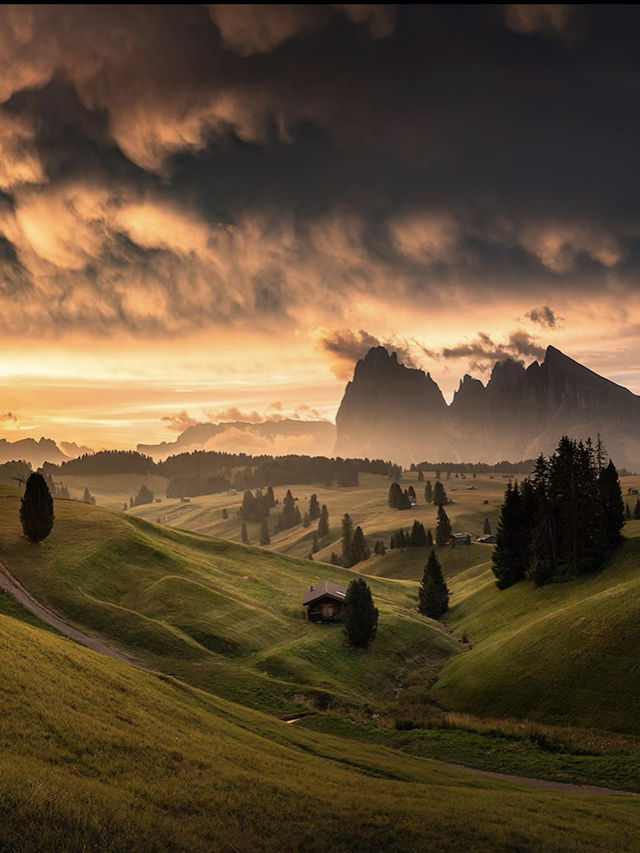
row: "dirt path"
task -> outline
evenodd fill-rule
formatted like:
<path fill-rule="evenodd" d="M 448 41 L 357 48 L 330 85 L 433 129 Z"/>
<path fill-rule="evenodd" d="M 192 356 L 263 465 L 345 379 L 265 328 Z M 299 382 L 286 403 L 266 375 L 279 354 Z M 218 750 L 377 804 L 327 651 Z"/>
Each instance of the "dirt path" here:
<path fill-rule="evenodd" d="M 98 637 L 86 634 L 71 626 L 51 610 L 35 599 L 13 576 L 4 565 L 0 563 L 0 588 L 12 595 L 18 602 L 43 622 L 54 628 L 67 637 L 101 654 L 123 661 L 139 668 L 149 670 L 150 668 L 140 661 L 110 645 Z"/>
<path fill-rule="evenodd" d="M 443 762 L 452 768 L 465 770 L 469 772 L 488 777 L 531 787 L 564 792 L 575 793 L 638 797 L 640 795 L 634 792 L 594 786 L 558 782 L 479 769 L 453 763 Z"/>

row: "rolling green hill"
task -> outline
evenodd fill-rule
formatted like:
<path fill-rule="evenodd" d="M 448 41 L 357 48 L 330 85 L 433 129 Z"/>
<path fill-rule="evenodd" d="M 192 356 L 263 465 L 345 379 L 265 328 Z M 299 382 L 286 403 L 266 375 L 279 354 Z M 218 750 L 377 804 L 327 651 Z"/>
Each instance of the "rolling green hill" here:
<path fill-rule="evenodd" d="M 474 645 L 473 649 L 446 664 L 438 680 L 435 693 L 448 707 L 494 717 L 520 717 L 562 724 L 637 732 L 640 697 L 640 660 L 637 651 L 640 640 L 640 521 L 626 524 L 627 539 L 608 567 L 597 575 L 537 588 L 524 581 L 499 592 L 489 568 L 478 567 L 459 574 L 450 581 L 455 606 L 448 613 L 447 622 L 459 634 L 465 634 Z"/>
<path fill-rule="evenodd" d="M 28 853 L 53 850 L 74 853 L 91 849 L 103 851 L 325 851 L 328 837 L 335 851 L 374 850 L 523 850 L 576 851 L 631 850 L 640 831 L 640 813 L 633 798 L 553 792 L 517 786 L 383 748 L 303 730 L 222 700 L 171 678 L 142 672 L 6 616 L 0 616 L 0 654 L 2 659 L 0 753 L 0 849 Z"/>
<path fill-rule="evenodd" d="M 442 625 L 417 614 L 417 585 L 410 582 L 370 578 L 372 592 L 381 614 L 379 633 L 369 653 L 363 654 L 347 647 L 340 627 L 309 624 L 300 600 L 309 583 L 326 579 L 347 585 L 355 573 L 343 569 L 151 524 L 134 517 L 67 500 L 55 500 L 56 519 L 52 535 L 39 546 L 30 545 L 20 534 L 17 493 L 5 488 L 0 499 L 0 550 L 2 562 L 32 594 L 79 627 L 99 634 L 153 666 L 203 688 L 246 705 L 281 713 L 298 709 L 301 703 L 327 702 L 338 697 L 343 704 L 385 703 L 404 689 L 417 686 L 424 691 L 443 662 L 461 646 Z"/>

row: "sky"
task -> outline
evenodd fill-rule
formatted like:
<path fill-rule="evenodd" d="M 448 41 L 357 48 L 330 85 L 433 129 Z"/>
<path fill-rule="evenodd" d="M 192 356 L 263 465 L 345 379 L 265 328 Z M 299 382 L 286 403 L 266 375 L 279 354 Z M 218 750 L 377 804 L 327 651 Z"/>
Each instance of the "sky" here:
<path fill-rule="evenodd" d="M 375 344 L 395 349 L 403 363 L 428 369 L 449 399 L 466 371 L 486 381 L 495 360 L 509 356 L 531 362 L 551 344 L 590 368 L 640 393 L 640 171 L 637 166 L 640 131 L 640 10 L 637 6 L 560 5 L 416 6 L 353 5 L 0 6 L 0 438 L 47 437 L 99 447 L 128 447 L 172 438 L 198 421 L 333 418 L 355 361 Z"/>

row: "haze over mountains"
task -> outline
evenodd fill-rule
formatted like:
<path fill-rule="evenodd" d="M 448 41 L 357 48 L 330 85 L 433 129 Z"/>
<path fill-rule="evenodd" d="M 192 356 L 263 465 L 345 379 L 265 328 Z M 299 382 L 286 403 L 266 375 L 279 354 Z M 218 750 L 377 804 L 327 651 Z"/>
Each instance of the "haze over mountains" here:
<path fill-rule="evenodd" d="M 374 347 L 357 363 L 352 381 L 348 383 L 336 418 L 337 436 L 336 453 L 345 456 L 388 457 L 402 463 L 445 460 L 477 462 L 514 461 L 552 452 L 563 433 L 574 437 L 601 436 L 606 448 L 618 467 L 640 468 L 640 397 L 584 367 L 554 347 L 548 346 L 543 363 L 535 361 L 526 368 L 521 362 L 508 358 L 495 364 L 487 385 L 465 374 L 449 406 L 429 373 L 403 365 L 383 347 Z"/>

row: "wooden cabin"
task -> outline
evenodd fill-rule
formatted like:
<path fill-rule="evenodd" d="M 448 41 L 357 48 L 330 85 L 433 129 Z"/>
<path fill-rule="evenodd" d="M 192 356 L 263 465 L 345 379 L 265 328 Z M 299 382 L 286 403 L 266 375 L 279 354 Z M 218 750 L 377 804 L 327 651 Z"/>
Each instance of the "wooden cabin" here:
<path fill-rule="evenodd" d="M 323 581 L 306 588 L 303 597 L 303 605 L 307 607 L 307 617 L 309 621 L 318 622 L 339 622 L 342 618 L 342 609 L 347 590 L 331 581 Z"/>

